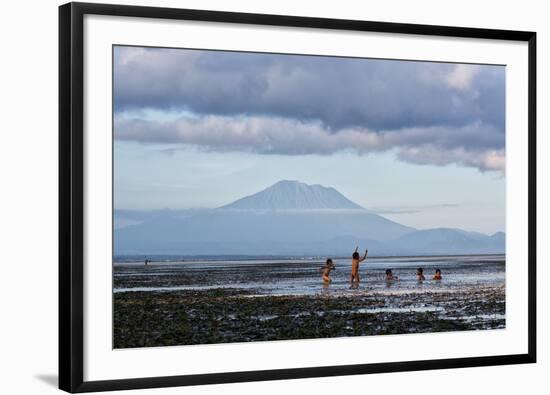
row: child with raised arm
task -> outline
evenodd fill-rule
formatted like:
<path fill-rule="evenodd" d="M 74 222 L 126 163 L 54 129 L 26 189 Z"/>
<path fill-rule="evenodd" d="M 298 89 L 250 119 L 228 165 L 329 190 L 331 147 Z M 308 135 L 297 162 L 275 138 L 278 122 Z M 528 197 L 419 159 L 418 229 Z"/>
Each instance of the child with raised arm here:
<path fill-rule="evenodd" d="M 350 289 L 354 288 L 358 288 L 360 280 L 359 275 L 359 263 L 363 261 L 367 258 L 368 250 L 365 250 L 365 254 L 361 259 L 358 252 L 358 248 L 357 246 L 352 256 L 352 269 L 350 279 Z"/>
<path fill-rule="evenodd" d="M 333 270 L 335 270 L 335 266 L 333 263 L 332 259 L 328 258 L 325 265 L 321 268 L 320 267 L 320 271 L 322 271 L 322 277 L 324 285 L 328 285 L 331 282 L 330 273 Z"/>

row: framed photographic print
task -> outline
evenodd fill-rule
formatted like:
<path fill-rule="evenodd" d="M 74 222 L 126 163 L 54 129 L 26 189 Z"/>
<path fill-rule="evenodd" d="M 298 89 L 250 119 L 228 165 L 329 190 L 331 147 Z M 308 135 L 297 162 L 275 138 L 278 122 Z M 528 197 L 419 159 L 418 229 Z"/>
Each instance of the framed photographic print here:
<path fill-rule="evenodd" d="M 536 34 L 529 32 L 84 3 L 70 3 L 59 7 L 60 209 L 59 383 L 62 390 L 80 392 L 527 363 L 536 361 L 536 225 L 535 220 Z"/>

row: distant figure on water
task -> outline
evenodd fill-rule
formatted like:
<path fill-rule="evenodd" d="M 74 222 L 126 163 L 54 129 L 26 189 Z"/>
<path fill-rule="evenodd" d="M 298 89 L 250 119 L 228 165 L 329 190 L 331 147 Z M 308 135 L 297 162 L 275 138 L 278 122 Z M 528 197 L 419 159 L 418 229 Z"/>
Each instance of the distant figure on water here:
<path fill-rule="evenodd" d="M 331 270 L 335 270 L 335 266 L 333 263 L 332 259 L 329 258 L 326 260 L 326 264 L 319 270 L 323 272 L 322 273 L 323 285 L 328 286 L 331 281 L 330 274 Z"/>
<path fill-rule="evenodd" d="M 420 267 L 416 269 L 416 274 L 418 282 L 419 281 L 424 281 L 425 279 L 425 277 L 423 273 L 423 268 Z"/>
<path fill-rule="evenodd" d="M 145 259 L 145 265 L 148 265 L 151 261 L 149 259 Z"/>
<path fill-rule="evenodd" d="M 398 280 L 398 276 L 397 276 L 393 274 L 392 269 L 386 269 L 385 274 L 386 275 L 385 278 L 386 281 L 391 281 Z"/>
<path fill-rule="evenodd" d="M 442 274 L 440 269 L 438 267 L 435 271 L 435 273 L 433 277 L 433 280 L 442 280 Z"/>
<path fill-rule="evenodd" d="M 358 248 L 357 246 L 352 256 L 352 267 L 350 279 L 350 289 L 357 288 L 358 288 L 360 280 L 359 275 L 359 263 L 363 261 L 367 258 L 368 250 L 365 250 L 365 255 L 361 258 L 358 252 Z"/>

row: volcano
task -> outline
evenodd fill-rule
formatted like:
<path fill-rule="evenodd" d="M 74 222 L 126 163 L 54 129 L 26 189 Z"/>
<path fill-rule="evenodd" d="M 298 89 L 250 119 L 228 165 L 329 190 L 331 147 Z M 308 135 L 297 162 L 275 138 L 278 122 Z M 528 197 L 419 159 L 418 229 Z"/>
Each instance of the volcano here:
<path fill-rule="evenodd" d="M 309 185 L 298 181 L 282 180 L 256 193 L 214 209 L 164 210 L 146 212 L 123 210 L 115 210 L 114 255 L 154 254 L 201 255 L 279 255 L 308 256 L 348 254 L 357 245 L 368 247 L 372 254 L 385 255 L 500 253 L 504 252 L 505 235 L 501 234 L 490 236 L 454 229 L 443 228 L 427 230 L 418 230 L 390 220 L 353 202 L 334 188 L 320 185 Z"/>

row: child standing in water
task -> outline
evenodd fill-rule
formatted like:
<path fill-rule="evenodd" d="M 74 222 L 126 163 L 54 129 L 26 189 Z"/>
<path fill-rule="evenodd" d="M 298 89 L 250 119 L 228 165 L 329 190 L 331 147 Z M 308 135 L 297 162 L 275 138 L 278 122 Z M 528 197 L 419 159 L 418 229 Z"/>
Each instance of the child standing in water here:
<path fill-rule="evenodd" d="M 438 267 L 435 271 L 435 273 L 433 277 L 433 280 L 442 280 L 442 276 L 441 271 Z"/>
<path fill-rule="evenodd" d="M 352 256 L 352 269 L 350 279 L 350 289 L 357 288 L 358 288 L 360 280 L 359 275 L 359 263 L 365 260 L 367 256 L 369 250 L 365 250 L 365 254 L 361 259 L 359 253 L 357 252 L 358 248 L 357 246 Z"/>
<path fill-rule="evenodd" d="M 425 280 L 425 276 L 423 274 L 423 268 L 419 267 L 416 271 L 417 280 L 419 281 L 423 281 Z"/>
<path fill-rule="evenodd" d="M 388 281 L 393 281 L 398 279 L 398 277 L 397 276 L 393 274 L 392 269 L 386 269 L 385 273 L 386 275 L 385 280 Z"/>
<path fill-rule="evenodd" d="M 333 270 L 335 270 L 335 266 L 333 263 L 332 259 L 328 258 L 325 265 L 320 269 L 322 272 L 322 277 L 324 285 L 327 286 L 331 282 L 330 273 Z"/>

